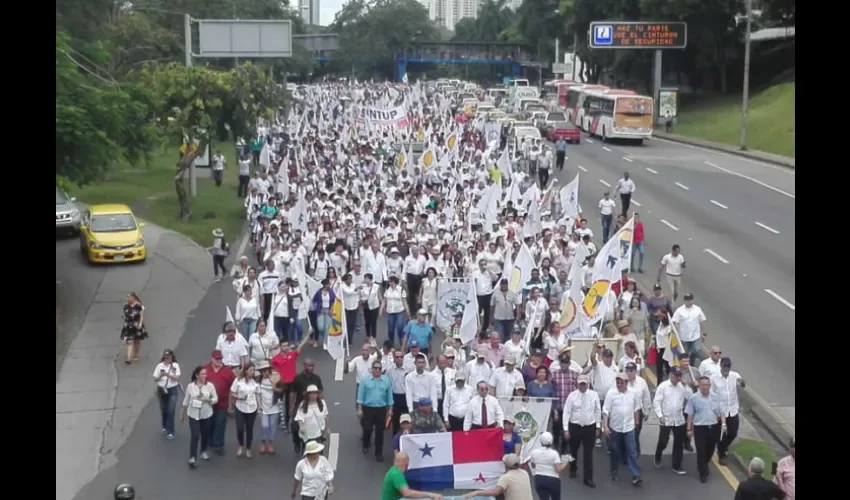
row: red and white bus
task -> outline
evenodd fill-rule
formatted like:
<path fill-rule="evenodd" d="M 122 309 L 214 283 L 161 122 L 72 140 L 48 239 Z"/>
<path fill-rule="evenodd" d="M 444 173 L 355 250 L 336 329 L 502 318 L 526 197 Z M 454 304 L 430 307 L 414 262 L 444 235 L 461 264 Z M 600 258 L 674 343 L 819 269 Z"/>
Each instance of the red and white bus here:
<path fill-rule="evenodd" d="M 642 143 L 644 139 L 652 138 L 654 101 L 651 97 L 639 95 L 632 91 L 622 90 L 592 93 L 587 96 L 584 103 L 584 129 L 592 136 L 600 137 L 604 141 L 611 139 L 628 139 Z"/>
<path fill-rule="evenodd" d="M 585 109 L 579 112 L 581 118 L 575 123 L 583 132 L 589 132 L 590 124 L 592 120 L 591 116 L 587 112 L 587 107 L 599 106 L 597 97 L 602 96 L 637 95 L 635 91 L 627 89 L 616 89 L 608 88 L 603 90 L 594 90 L 587 93 L 582 105 Z"/>
<path fill-rule="evenodd" d="M 591 92 L 607 90 L 609 87 L 602 85 L 582 85 L 575 87 L 571 87 L 568 91 L 566 113 L 567 111 L 567 120 L 575 125 L 580 127 L 584 113 L 584 104 L 587 94 Z"/>

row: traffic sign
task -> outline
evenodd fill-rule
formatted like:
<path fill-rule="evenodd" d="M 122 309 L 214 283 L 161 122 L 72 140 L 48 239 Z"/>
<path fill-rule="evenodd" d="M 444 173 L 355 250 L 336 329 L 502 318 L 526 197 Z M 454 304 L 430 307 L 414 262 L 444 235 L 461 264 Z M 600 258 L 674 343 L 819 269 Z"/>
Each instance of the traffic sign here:
<path fill-rule="evenodd" d="M 590 48 L 597 49 L 607 48 L 612 49 L 684 49 L 687 45 L 687 23 L 681 22 L 625 22 L 603 21 L 591 23 L 588 37 Z"/>
<path fill-rule="evenodd" d="M 563 63 L 552 63 L 552 73 L 557 74 L 564 74 L 568 72 L 567 69 L 567 64 Z"/>

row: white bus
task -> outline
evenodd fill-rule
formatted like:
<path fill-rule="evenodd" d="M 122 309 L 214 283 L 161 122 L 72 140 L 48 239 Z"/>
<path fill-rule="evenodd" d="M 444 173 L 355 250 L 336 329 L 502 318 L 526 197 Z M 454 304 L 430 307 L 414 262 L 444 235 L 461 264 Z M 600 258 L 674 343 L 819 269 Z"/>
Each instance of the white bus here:
<path fill-rule="evenodd" d="M 603 85 L 579 85 L 577 86 L 570 86 L 567 92 L 565 111 L 566 109 L 567 121 L 572 123 L 578 127 L 581 123 L 581 115 L 583 115 L 583 106 L 585 97 L 588 92 L 608 89 L 608 87 Z"/>
<path fill-rule="evenodd" d="M 592 136 L 600 137 L 604 141 L 611 139 L 628 139 L 642 143 L 644 139 L 651 138 L 653 129 L 653 115 L 654 103 L 652 97 L 637 95 L 633 91 L 617 90 L 587 94 L 583 107 L 584 111 L 583 128 Z"/>

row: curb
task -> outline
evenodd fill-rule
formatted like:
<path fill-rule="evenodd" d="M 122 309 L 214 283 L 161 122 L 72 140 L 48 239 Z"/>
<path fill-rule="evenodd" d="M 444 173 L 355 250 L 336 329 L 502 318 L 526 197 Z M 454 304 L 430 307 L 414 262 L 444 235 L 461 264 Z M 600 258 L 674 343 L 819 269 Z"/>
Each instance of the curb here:
<path fill-rule="evenodd" d="M 734 147 L 672 134 L 662 134 L 657 132 L 653 132 L 653 139 L 658 139 L 678 143 L 686 144 L 726 153 L 791 169 L 795 169 L 795 158 L 789 158 L 774 154 L 758 151 L 743 151 Z"/>

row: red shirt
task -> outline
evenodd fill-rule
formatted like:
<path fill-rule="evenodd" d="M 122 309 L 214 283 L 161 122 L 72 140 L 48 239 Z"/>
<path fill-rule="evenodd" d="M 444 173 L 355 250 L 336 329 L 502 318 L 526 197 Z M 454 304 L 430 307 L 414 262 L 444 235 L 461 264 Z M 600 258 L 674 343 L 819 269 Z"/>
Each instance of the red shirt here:
<path fill-rule="evenodd" d="M 277 353 L 270 361 L 270 365 L 280 374 L 282 383 L 287 384 L 292 383 L 296 375 L 298 352 L 297 350 L 292 350 L 285 353 Z"/>
<path fill-rule="evenodd" d="M 635 224 L 633 235 L 633 244 L 639 244 L 644 242 L 644 228 L 642 222 L 638 221 Z"/>
<path fill-rule="evenodd" d="M 215 387 L 218 398 L 216 408 L 228 408 L 230 391 L 232 385 L 235 379 L 235 375 L 231 368 L 223 365 L 217 372 L 213 367 L 211 363 L 203 366 L 207 373 L 207 380 Z"/>
<path fill-rule="evenodd" d="M 620 295 L 622 290 L 624 290 L 629 282 L 632 281 L 629 277 L 623 277 L 622 279 L 616 282 L 612 283 L 611 289 L 615 294 L 618 298 Z"/>

